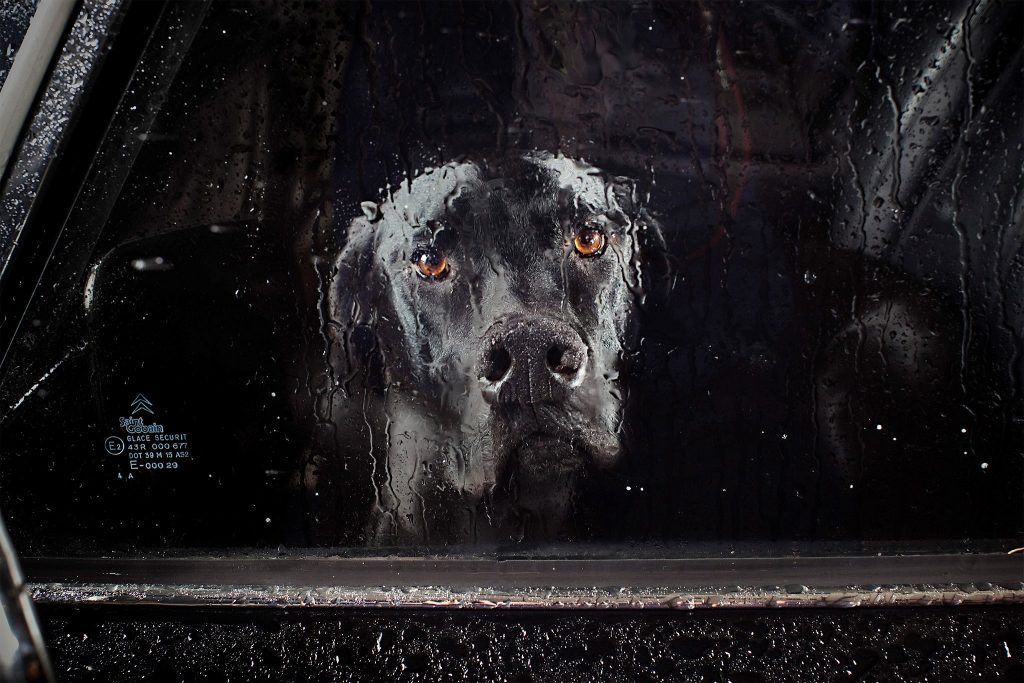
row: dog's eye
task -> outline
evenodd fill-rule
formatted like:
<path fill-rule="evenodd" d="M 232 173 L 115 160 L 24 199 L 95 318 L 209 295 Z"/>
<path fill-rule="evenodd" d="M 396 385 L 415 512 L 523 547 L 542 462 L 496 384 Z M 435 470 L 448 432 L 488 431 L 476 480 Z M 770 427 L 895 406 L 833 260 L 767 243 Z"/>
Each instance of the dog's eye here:
<path fill-rule="evenodd" d="M 574 247 L 577 253 L 583 257 L 593 257 L 598 256 L 603 252 L 606 242 L 604 233 L 599 229 L 592 227 L 584 227 L 574 236 Z"/>
<path fill-rule="evenodd" d="M 424 246 L 416 249 L 412 256 L 412 261 L 417 268 L 420 275 L 426 279 L 435 280 L 441 280 L 447 275 L 448 269 L 446 257 L 443 251 L 433 246 Z"/>

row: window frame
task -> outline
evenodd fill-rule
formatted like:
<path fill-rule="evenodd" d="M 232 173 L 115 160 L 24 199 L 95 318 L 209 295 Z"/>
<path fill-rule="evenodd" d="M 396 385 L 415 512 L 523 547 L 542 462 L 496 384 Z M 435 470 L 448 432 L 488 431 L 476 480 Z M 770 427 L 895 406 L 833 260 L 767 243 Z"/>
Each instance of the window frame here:
<path fill-rule="evenodd" d="M 699 556 L 671 559 L 567 558 L 538 559 L 519 556 L 395 557 L 344 555 L 273 555 L 241 549 L 236 553 L 195 553 L 190 556 L 127 558 L 27 557 L 22 562 L 33 599 L 44 604 L 72 604 L 318 607 L 566 608 L 693 609 L 701 608 L 926 606 L 1024 604 L 1024 552 L 922 552 L 918 549 L 877 553 L 861 548 L 808 548 L 809 552 L 782 556 Z M 79 239 L 95 239 L 142 142 L 132 132 L 156 117 L 157 106 L 127 118 L 125 112 L 141 98 L 163 97 L 210 3 L 133 2 L 126 0 L 82 0 L 78 13 L 60 43 L 47 82 L 14 150 L 0 197 L 0 219 L 12 227 L 11 240 L 0 254 L 0 306 L 15 313 L 0 323 L 0 346 L 6 355 L 39 278 L 78 211 L 93 218 Z M 174 39 L 151 51 L 150 40 L 175 25 Z M 82 192 L 103 168 L 105 192 Z M 147 87 L 131 88 L 141 66 L 153 81 Z M 64 115 L 63 125 L 51 126 L 54 112 Z M 69 86 L 84 74 L 84 85 L 77 89 Z"/>

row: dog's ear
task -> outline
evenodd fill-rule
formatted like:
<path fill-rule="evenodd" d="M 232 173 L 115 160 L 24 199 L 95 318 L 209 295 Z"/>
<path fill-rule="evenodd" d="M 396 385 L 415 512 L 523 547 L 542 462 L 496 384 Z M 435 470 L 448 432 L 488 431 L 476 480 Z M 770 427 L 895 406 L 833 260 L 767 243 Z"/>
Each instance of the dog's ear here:
<path fill-rule="evenodd" d="M 641 307 L 647 310 L 660 309 L 666 302 L 672 287 L 673 275 L 666 242 L 659 221 L 645 208 L 640 208 L 633 217 L 636 239 L 639 245 L 639 278 L 642 295 Z"/>
<path fill-rule="evenodd" d="M 327 277 L 320 276 L 327 287 L 325 302 L 332 349 L 330 356 L 336 379 L 342 382 L 360 372 L 370 370 L 377 345 L 375 329 L 380 290 L 374 254 L 376 223 L 380 216 L 379 206 L 365 201 L 361 206 L 364 213 L 349 224 L 341 253 L 331 266 Z"/>
<path fill-rule="evenodd" d="M 659 308 L 665 303 L 672 286 L 672 274 L 667 246 L 660 224 L 651 211 L 646 207 L 636 180 L 624 177 L 614 177 L 612 186 L 617 201 L 629 218 L 631 225 L 630 231 L 637 248 L 636 257 L 631 265 L 632 276 L 639 293 L 641 309 L 650 310 Z"/>
<path fill-rule="evenodd" d="M 373 435 L 384 429 L 383 410 L 367 401 L 379 401 L 378 392 L 366 390 L 378 386 L 381 363 L 376 331 L 377 307 L 380 298 L 380 268 L 376 267 L 377 218 L 379 211 L 375 205 L 363 205 L 363 214 L 349 223 L 343 236 L 314 261 L 316 281 L 314 292 L 318 326 L 324 342 L 311 345 L 311 352 L 306 358 L 315 373 L 323 382 L 304 400 L 302 391 L 295 394 L 301 406 L 308 406 L 307 419 L 316 418 L 309 425 L 310 443 L 301 463 L 301 476 L 295 485 L 305 491 L 304 506 L 312 538 L 321 543 L 363 542 L 361 535 L 373 505 L 373 490 L 363 483 L 372 480 L 374 458 L 379 456 L 380 445 L 374 449 Z"/>

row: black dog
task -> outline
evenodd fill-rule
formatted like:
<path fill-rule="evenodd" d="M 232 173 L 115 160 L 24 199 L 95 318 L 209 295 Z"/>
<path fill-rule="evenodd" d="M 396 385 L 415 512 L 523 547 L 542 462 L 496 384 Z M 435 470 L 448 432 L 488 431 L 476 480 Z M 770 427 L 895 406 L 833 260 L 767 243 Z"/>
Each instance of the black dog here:
<path fill-rule="evenodd" d="M 306 466 L 305 487 L 316 499 L 320 529 L 337 527 L 319 537 L 376 543 L 453 543 L 564 538 L 581 478 L 616 462 L 623 451 L 623 418 L 628 362 L 638 336 L 638 312 L 650 283 L 665 262 L 661 231 L 637 202 L 635 184 L 568 157 L 532 153 L 496 161 L 463 161 L 424 171 L 380 204 L 363 203 L 364 216 L 353 221 L 331 276 L 326 304 L 333 341 L 329 354 L 333 382 L 316 411 L 330 426 L 328 443 Z"/>

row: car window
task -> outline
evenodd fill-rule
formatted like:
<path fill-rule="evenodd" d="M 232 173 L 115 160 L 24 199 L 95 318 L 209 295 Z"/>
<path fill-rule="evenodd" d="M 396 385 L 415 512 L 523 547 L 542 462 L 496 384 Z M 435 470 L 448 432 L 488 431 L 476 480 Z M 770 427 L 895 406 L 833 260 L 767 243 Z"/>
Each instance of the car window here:
<path fill-rule="evenodd" d="M 508 552 L 566 556 L 669 556 L 920 550 L 952 552 L 1014 548 L 1022 532 L 1024 256 L 1021 211 L 1021 4 L 1008 3 L 436 3 L 173 3 L 121 99 L 59 241 L 37 283 L 0 374 L 3 509 L 19 549 L 41 555 L 317 548 L 359 553 Z"/>

